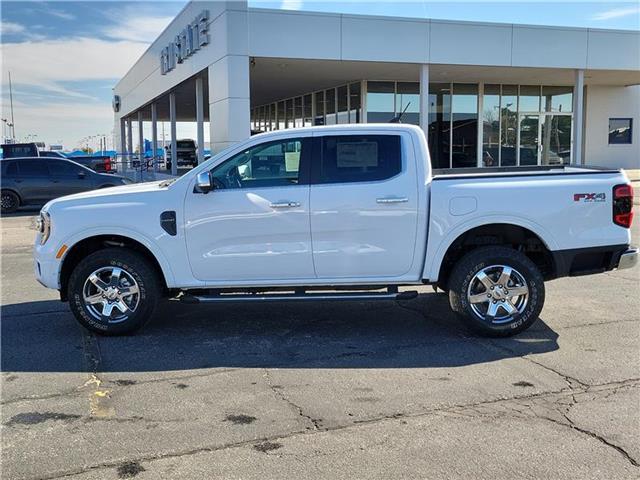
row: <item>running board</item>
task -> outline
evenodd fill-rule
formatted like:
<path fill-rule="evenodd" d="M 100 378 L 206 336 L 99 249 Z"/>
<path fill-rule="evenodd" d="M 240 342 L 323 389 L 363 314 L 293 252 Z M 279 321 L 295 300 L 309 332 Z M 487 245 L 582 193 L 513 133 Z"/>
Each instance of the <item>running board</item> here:
<path fill-rule="evenodd" d="M 230 294 L 194 295 L 186 293 L 179 298 L 181 302 L 193 304 L 204 303 L 231 302 L 257 302 L 280 301 L 360 301 L 383 300 L 408 300 L 418 297 L 418 291 L 409 291 L 399 292 L 377 292 L 373 293 L 361 292 L 342 292 L 318 293 L 266 294 L 268 293 Z"/>

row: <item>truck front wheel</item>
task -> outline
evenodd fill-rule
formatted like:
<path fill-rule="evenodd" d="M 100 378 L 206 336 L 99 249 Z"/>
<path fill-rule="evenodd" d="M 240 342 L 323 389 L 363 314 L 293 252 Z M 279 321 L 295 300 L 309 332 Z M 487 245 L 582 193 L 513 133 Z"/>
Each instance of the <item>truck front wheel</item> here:
<path fill-rule="evenodd" d="M 71 274 L 68 285 L 68 297 L 71 309 L 79 323 L 89 330 L 105 335 L 119 335 L 131 333 L 142 327 L 151 317 L 161 294 L 158 276 L 148 260 L 136 252 L 119 248 L 108 248 L 92 253 L 79 262 Z"/>
<path fill-rule="evenodd" d="M 530 327 L 537 319 L 543 307 L 545 295 L 544 280 L 538 268 L 530 259 L 520 252 L 510 248 L 498 246 L 480 247 L 468 253 L 456 263 L 449 280 L 449 299 L 452 310 L 463 317 L 471 328 L 484 335 L 501 337 L 514 335 Z"/>

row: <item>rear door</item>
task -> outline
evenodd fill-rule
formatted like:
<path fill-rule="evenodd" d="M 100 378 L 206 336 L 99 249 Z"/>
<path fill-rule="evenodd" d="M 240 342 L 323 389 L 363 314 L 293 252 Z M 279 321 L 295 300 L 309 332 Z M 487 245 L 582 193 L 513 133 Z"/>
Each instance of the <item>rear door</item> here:
<path fill-rule="evenodd" d="M 399 277 L 409 272 L 413 264 L 418 217 L 418 193 L 415 158 L 409 134 L 399 132 L 374 134 L 369 131 L 365 134 L 333 135 L 329 132 L 317 134 L 314 140 L 314 157 L 312 165 L 311 208 L 311 223 L 313 256 L 316 273 L 319 278 Z"/>
<path fill-rule="evenodd" d="M 18 172 L 15 181 L 20 190 L 20 194 L 24 202 L 44 202 L 50 200 L 54 197 L 51 190 L 51 183 L 48 169 L 46 164 L 47 159 L 35 158 L 33 159 L 22 159 L 16 160 L 18 167 Z"/>

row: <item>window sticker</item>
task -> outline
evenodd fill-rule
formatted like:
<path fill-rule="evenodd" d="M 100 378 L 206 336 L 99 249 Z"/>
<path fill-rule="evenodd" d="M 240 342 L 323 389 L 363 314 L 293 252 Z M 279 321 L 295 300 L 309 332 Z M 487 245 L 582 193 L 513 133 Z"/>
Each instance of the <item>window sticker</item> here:
<path fill-rule="evenodd" d="M 337 142 L 337 168 L 378 167 L 378 146 L 377 142 Z"/>

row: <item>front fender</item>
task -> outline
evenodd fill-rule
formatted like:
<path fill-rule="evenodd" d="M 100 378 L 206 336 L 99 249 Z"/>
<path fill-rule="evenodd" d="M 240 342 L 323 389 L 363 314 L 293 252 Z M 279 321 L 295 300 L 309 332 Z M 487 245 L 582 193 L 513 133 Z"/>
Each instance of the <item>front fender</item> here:
<path fill-rule="evenodd" d="M 67 255 L 75 245 L 84 240 L 92 237 L 104 235 L 116 235 L 129 238 L 140 243 L 146 247 L 156 259 L 162 271 L 167 287 L 171 288 L 175 286 L 175 276 L 170 264 L 162 250 L 149 238 L 143 234 L 135 230 L 118 226 L 103 226 L 92 228 L 78 232 L 67 237 L 57 245 L 56 251 L 64 245 L 68 247 L 60 260 L 58 267 L 58 278 L 60 281 L 61 268 Z"/>

